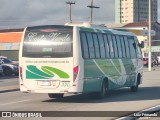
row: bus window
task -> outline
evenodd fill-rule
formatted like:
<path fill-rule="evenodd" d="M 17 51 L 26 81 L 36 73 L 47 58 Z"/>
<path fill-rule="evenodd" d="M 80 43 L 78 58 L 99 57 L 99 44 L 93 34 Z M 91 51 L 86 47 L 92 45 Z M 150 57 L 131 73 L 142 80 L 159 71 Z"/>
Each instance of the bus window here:
<path fill-rule="evenodd" d="M 111 58 L 114 58 L 114 53 L 113 44 L 112 40 L 111 35 L 108 35 L 109 46 L 110 50 L 109 49 Z"/>
<path fill-rule="evenodd" d="M 128 39 L 130 48 L 130 52 L 131 58 L 136 58 L 136 43 L 134 42 L 134 38 L 133 37 L 129 37 Z"/>
<path fill-rule="evenodd" d="M 122 36 L 120 36 L 120 39 L 122 47 L 122 54 L 123 58 L 126 58 L 126 52 L 125 48 L 124 37 Z"/>
<path fill-rule="evenodd" d="M 100 47 L 101 58 L 105 58 L 105 54 L 104 41 L 102 35 L 103 34 L 98 34 L 99 45 Z"/>
<path fill-rule="evenodd" d="M 114 36 L 112 36 L 112 39 L 114 48 L 115 58 L 118 58 L 118 53 L 117 46 L 116 37 Z"/>
<path fill-rule="evenodd" d="M 94 45 L 95 47 L 95 52 L 96 58 L 100 58 L 100 51 L 99 46 L 98 39 L 96 34 L 93 34 Z"/>
<path fill-rule="evenodd" d="M 116 38 L 118 49 L 119 54 L 119 58 L 122 58 L 122 50 L 120 38 L 117 34 Z"/>
<path fill-rule="evenodd" d="M 73 57 L 73 27 L 67 26 L 44 26 L 42 27 L 28 27 L 26 30 L 23 43 L 23 48 L 22 57 L 39 58 L 51 57 L 58 58 L 69 57 Z"/>
<path fill-rule="evenodd" d="M 125 45 L 127 58 L 130 58 L 130 53 L 129 44 L 128 40 L 126 36 L 124 36 Z"/>
<path fill-rule="evenodd" d="M 95 58 L 95 54 L 94 49 L 93 41 L 91 33 L 87 33 L 87 38 L 89 50 L 89 55 L 90 57 L 88 58 Z"/>
<path fill-rule="evenodd" d="M 88 45 L 85 33 L 81 33 L 81 41 L 82 51 L 83 55 L 81 55 L 85 58 L 89 58 L 89 54 Z"/>
<path fill-rule="evenodd" d="M 106 56 L 108 59 L 110 56 L 109 51 L 109 47 L 108 40 L 106 35 L 103 35 L 104 42 L 105 46 Z"/>

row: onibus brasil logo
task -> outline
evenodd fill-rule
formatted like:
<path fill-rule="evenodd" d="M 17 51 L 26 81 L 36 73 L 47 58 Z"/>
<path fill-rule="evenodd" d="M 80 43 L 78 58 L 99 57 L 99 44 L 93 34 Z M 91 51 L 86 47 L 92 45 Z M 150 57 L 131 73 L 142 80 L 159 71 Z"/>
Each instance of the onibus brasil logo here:
<path fill-rule="evenodd" d="M 62 78 L 66 79 L 70 77 L 67 73 L 63 71 L 53 67 L 47 66 L 43 66 L 42 65 L 41 70 L 36 67 L 37 66 L 32 65 L 28 65 L 27 67 L 26 74 L 26 78 L 29 79 L 48 79 L 52 78 L 56 75 L 60 77 L 61 78 Z"/>

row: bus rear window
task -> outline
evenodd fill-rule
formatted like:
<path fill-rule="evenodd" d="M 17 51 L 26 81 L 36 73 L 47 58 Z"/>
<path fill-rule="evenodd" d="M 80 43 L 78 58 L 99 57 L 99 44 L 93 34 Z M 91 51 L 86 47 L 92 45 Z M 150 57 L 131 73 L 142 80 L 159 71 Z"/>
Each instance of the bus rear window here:
<path fill-rule="evenodd" d="M 26 30 L 23 43 L 23 50 L 22 55 L 23 57 L 40 58 L 45 58 L 52 57 L 56 58 L 71 57 L 73 56 L 73 27 L 67 26 L 61 26 L 57 25 L 55 26 L 46 26 L 28 27 Z"/>

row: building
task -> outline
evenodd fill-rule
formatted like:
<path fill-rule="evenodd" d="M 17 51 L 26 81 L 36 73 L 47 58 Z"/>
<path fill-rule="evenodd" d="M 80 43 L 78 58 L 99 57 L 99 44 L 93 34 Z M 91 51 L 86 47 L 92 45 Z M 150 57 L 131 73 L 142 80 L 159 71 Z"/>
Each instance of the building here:
<path fill-rule="evenodd" d="M 118 23 L 131 23 L 135 22 L 148 21 L 148 12 L 149 6 L 148 1 L 150 0 L 115 0 L 115 22 Z M 152 16 L 152 21 L 157 21 L 158 18 L 157 17 L 158 13 L 156 12 L 158 11 L 157 8 L 158 7 L 157 0 L 151 0 L 152 2 L 151 6 L 152 10 L 151 8 Z"/>
<path fill-rule="evenodd" d="M 17 61 L 18 59 L 19 47 L 22 35 L 24 29 L 3 29 L 5 30 L 0 30 L 0 56 L 5 56 L 13 60 Z"/>

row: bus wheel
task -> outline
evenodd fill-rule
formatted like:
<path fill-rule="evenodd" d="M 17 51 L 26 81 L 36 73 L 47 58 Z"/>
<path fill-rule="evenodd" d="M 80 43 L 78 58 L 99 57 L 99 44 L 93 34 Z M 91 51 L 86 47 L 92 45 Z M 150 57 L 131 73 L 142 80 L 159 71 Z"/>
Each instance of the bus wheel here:
<path fill-rule="evenodd" d="M 137 92 L 139 87 L 140 80 L 140 76 L 139 75 L 136 83 L 136 85 L 130 87 L 131 92 Z"/>
<path fill-rule="evenodd" d="M 90 95 L 92 98 L 101 99 L 105 98 L 107 90 L 107 82 L 108 81 L 104 80 L 102 86 L 101 87 L 101 91 L 99 92 L 90 93 Z"/>
<path fill-rule="evenodd" d="M 51 98 L 63 98 L 63 95 L 65 94 L 56 94 L 48 93 L 48 96 Z"/>

